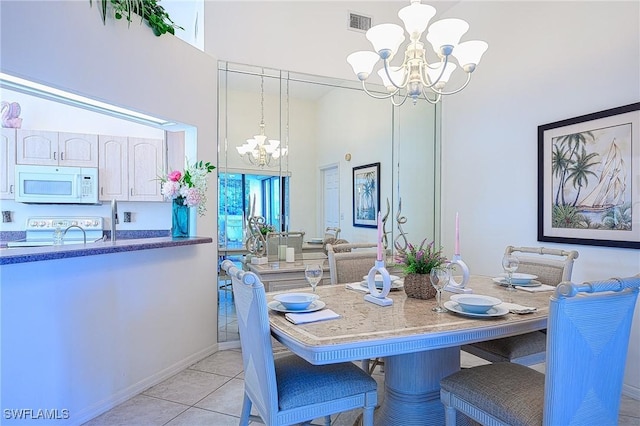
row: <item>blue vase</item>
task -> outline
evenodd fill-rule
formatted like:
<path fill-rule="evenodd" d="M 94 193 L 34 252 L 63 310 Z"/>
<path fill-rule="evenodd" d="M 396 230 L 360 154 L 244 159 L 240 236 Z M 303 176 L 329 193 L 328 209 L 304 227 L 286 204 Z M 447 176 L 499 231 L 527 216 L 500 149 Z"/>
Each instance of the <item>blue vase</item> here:
<path fill-rule="evenodd" d="M 174 199 L 172 207 L 172 238 L 183 238 L 189 236 L 189 207 L 183 204 L 183 199 Z"/>

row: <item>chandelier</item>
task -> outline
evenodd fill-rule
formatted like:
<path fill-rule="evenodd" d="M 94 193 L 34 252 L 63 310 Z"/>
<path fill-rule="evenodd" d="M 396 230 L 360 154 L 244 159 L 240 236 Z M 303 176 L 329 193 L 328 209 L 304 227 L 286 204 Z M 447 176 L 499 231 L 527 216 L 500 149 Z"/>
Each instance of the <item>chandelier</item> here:
<path fill-rule="evenodd" d="M 288 149 L 285 147 L 281 148 L 279 140 L 267 140 L 265 133 L 264 110 L 264 76 L 261 74 L 261 120 L 259 125 L 260 129 L 260 134 L 246 140 L 244 144 L 236 147 L 238 154 L 242 157 L 249 161 L 250 164 L 262 167 L 267 166 L 271 166 L 271 162 L 276 163 L 279 158 L 287 155 Z"/>
<path fill-rule="evenodd" d="M 461 19 L 443 19 L 434 23 L 429 27 L 426 39 L 439 59 L 428 63 L 424 43 L 420 40 L 431 19 L 436 13 L 436 9 L 417 0 L 411 0 L 411 4 L 401 9 L 397 14 L 403 22 L 411 40 L 405 50 L 403 64 L 394 67 L 391 63 L 400 46 L 405 40 L 403 28 L 395 24 L 379 24 L 366 31 L 366 37 L 372 44 L 375 52 L 367 51 L 354 52 L 347 57 L 347 61 L 352 67 L 367 94 L 375 98 L 382 99 L 390 98 L 393 105 L 400 106 L 410 97 L 415 105 L 420 97 L 433 104 L 440 101 L 442 96 L 458 93 L 468 85 L 472 73 L 476 68 L 482 55 L 489 48 L 486 42 L 477 40 L 460 43 L 460 38 L 467 32 L 469 25 Z M 380 58 L 384 65 L 378 72 L 388 93 L 383 95 L 377 95 L 370 92 L 365 83 Z M 449 91 L 443 90 L 451 75 L 457 67 L 451 60 L 452 55 L 466 74 L 466 80 L 459 88 Z M 396 95 L 402 96 L 402 100 L 395 102 Z"/>

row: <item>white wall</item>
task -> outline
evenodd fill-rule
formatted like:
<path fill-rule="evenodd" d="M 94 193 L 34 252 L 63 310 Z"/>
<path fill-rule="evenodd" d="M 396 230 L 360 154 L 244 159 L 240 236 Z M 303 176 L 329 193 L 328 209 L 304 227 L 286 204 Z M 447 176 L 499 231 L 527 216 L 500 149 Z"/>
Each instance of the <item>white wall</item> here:
<path fill-rule="evenodd" d="M 36 266 L 2 265 L 2 407 L 69 407 L 74 417 L 69 423 L 76 424 L 94 416 L 205 356 L 217 347 L 216 272 L 212 259 L 217 259 L 217 244 L 207 244 L 191 249 L 162 249 L 61 261 L 39 262 Z M 198 160 L 217 162 L 216 104 L 217 100 L 217 60 L 174 37 L 156 37 L 147 27 L 108 20 L 106 27 L 102 24 L 97 6 L 85 1 L 4 1 L 0 2 L 0 66 L 2 71 L 48 85 L 195 127 L 197 134 L 193 140 Z M 198 219 L 198 235 L 216 237 L 215 213 Z M 109 338 L 118 333 L 118 344 L 105 350 L 91 334 L 92 329 L 105 332 Z M 27 329 L 32 340 L 23 345 L 15 331 L 4 334 L 12 322 Z M 55 329 L 63 337 L 52 343 L 52 353 L 44 344 L 55 338 L 52 334 L 44 338 L 48 328 L 38 328 L 39 323 Z M 18 378 L 4 371 L 15 367 L 5 361 L 16 362 L 17 371 L 27 370 L 26 376 Z M 208 200 L 217 200 L 217 185 L 209 185 Z M 124 360 L 113 354 L 120 349 L 131 349 Z M 42 309 L 28 305 L 29 299 L 42 301 Z M 26 307 L 19 312 L 8 307 L 12 302 Z M 116 308 L 136 304 L 126 315 Z M 61 304 L 50 303 L 54 298 L 46 299 L 51 290 Z M 35 357 L 22 359 L 27 364 L 20 364 L 23 351 Z M 29 352 L 32 348 L 41 352 L 39 357 Z M 32 359 L 44 361 L 42 365 L 32 364 Z M 59 323 L 47 323 L 48 318 L 55 318 Z"/>
<path fill-rule="evenodd" d="M 443 101 L 443 243 L 448 247 L 453 245 L 455 212 L 460 211 L 462 254 L 472 273 L 494 274 L 500 271 L 500 260 L 506 245 L 540 245 L 578 250 L 580 254 L 573 269 L 573 281 L 597 280 L 617 276 L 630 276 L 640 273 L 640 254 L 638 250 L 537 242 L 537 126 L 640 101 L 640 2 L 461 2 L 449 15 L 467 18 L 475 34 L 490 44 L 467 89 Z M 625 378 L 625 391 L 640 399 L 640 306 L 637 306 Z M 635 217 L 633 226 L 640 226 L 640 221 Z"/>

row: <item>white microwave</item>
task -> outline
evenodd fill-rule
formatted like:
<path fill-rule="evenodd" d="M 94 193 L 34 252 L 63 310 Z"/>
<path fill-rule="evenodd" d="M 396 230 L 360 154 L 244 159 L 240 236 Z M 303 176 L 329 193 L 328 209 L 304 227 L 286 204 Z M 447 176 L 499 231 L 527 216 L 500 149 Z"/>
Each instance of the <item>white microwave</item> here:
<path fill-rule="evenodd" d="M 16 188 L 15 201 L 25 203 L 68 204 L 98 204 L 98 168 L 25 165 L 15 165 L 15 182 Z"/>

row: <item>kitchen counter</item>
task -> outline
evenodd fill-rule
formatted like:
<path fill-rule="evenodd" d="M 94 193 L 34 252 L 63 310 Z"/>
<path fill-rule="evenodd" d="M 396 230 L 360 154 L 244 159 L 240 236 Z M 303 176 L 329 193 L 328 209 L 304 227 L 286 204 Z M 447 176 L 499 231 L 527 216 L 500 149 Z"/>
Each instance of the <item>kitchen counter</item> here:
<path fill-rule="evenodd" d="M 49 260 L 68 258 L 99 255 L 122 252 L 145 250 L 161 248 L 213 243 L 212 237 L 197 237 L 181 238 L 161 237 L 157 238 L 123 239 L 114 242 L 108 241 L 90 242 L 86 244 L 78 244 L 58 246 L 14 248 L 8 248 L 4 247 L 0 249 L 0 265 L 34 262 Z"/>

